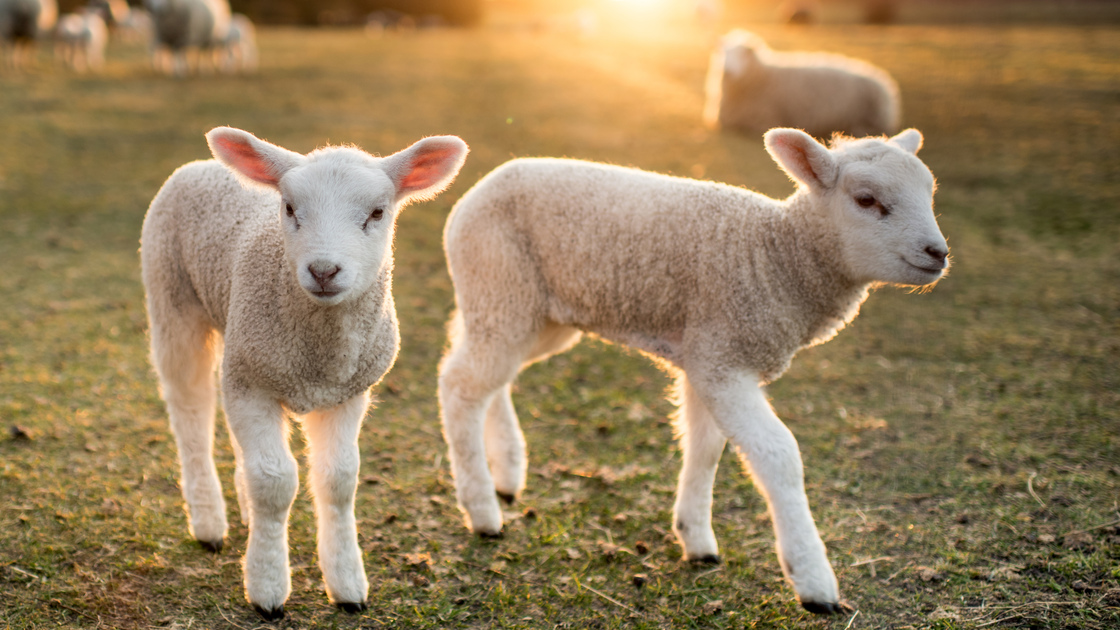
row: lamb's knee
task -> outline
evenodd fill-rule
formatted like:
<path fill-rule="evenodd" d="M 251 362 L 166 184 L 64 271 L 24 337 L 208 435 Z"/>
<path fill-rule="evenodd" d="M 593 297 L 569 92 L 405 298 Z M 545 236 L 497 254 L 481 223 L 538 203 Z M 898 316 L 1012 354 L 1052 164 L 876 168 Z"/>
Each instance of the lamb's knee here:
<path fill-rule="evenodd" d="M 296 463 L 291 457 L 276 461 L 247 463 L 245 470 L 245 477 L 248 484 L 251 505 L 254 510 L 262 510 L 270 512 L 285 512 L 291 505 L 298 489 L 298 473 Z"/>
<path fill-rule="evenodd" d="M 315 472 L 314 490 L 317 497 L 321 500 L 336 506 L 342 506 L 350 503 L 355 495 L 360 467 L 359 459 L 356 453 L 354 458 L 341 458 L 322 467 Z"/>
<path fill-rule="evenodd" d="M 506 366 L 495 365 L 497 361 L 482 361 L 463 357 L 461 353 L 457 356 L 453 356 L 444 362 L 438 380 L 440 401 L 444 409 L 480 406 L 504 384 L 512 380 L 517 370 L 510 371 Z"/>

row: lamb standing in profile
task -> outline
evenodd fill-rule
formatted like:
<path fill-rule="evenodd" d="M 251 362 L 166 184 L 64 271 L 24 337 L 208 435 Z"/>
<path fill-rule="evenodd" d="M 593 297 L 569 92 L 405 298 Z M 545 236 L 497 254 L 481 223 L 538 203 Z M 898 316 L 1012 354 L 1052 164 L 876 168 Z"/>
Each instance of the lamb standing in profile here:
<path fill-rule="evenodd" d="M 779 562 L 805 609 L 820 613 L 841 611 L 838 585 L 809 509 L 797 442 L 769 405 L 763 386 L 783 374 L 797 350 L 828 340 L 855 317 L 873 283 L 928 286 L 943 276 L 949 251 L 932 212 L 933 175 L 915 155 L 923 138 L 912 128 L 892 138 L 835 139 L 831 150 L 797 129 L 773 129 L 765 135 L 766 148 L 800 188 L 783 202 L 735 187 L 574 160 L 518 158 L 485 175 L 455 206 L 445 227 L 445 245 L 458 309 L 450 325 L 450 348 L 440 367 L 439 396 L 459 505 L 474 533 L 493 537 L 502 531 L 502 515 L 497 496 L 513 501 L 526 485 L 525 442 L 511 400 L 511 383 L 523 367 L 574 346 L 584 331 L 643 351 L 676 375 L 680 410 L 676 421 L 684 458 L 672 525 L 688 560 L 718 562 L 718 547 L 711 525 L 712 488 L 720 454 L 729 439 L 767 501 L 775 529 Z"/>
<path fill-rule="evenodd" d="M 760 133 L 775 127 L 796 127 L 818 138 L 829 138 L 835 131 L 857 136 L 889 134 L 898 130 L 900 116 L 899 93 L 897 85 L 887 72 L 866 62 L 836 54 L 773 51 L 757 35 L 737 29 L 724 36 L 720 47 L 712 54 L 706 84 L 706 99 L 703 117 L 707 125 Z"/>
<path fill-rule="evenodd" d="M 298 417 L 308 442 L 309 477 L 318 521 L 318 553 L 328 597 L 348 612 L 364 610 L 368 587 L 358 543 L 353 509 L 359 468 L 358 431 L 370 401 L 369 390 L 392 367 L 400 340 L 391 287 L 393 263 L 391 248 L 397 212 L 409 202 L 434 197 L 454 179 L 466 156 L 467 146 L 454 136 L 429 137 L 394 155 L 380 159 L 352 147 L 327 147 L 304 156 L 267 143 L 241 130 L 217 127 L 206 135 L 216 160 L 189 163 L 173 173 L 152 202 L 143 226 L 141 256 L 153 355 L 178 447 L 191 534 L 206 548 L 220 551 L 227 528 L 225 506 L 212 455 L 216 397 L 214 373 L 220 356 L 222 397 L 236 460 L 235 482 L 243 521 L 250 527 L 243 572 L 247 599 L 266 620 L 280 618 L 290 590 L 286 522 L 298 486 L 297 465 L 288 446 L 288 416 Z"/>

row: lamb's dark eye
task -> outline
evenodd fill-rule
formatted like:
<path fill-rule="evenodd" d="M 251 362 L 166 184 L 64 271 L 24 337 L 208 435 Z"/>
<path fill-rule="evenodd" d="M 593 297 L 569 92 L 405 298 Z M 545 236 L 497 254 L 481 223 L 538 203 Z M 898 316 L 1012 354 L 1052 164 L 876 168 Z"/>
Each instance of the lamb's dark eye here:
<path fill-rule="evenodd" d="M 293 207 L 290 203 L 286 203 L 286 214 L 289 218 L 294 217 L 295 212 Z"/>
<path fill-rule="evenodd" d="M 384 212 L 384 208 L 375 208 L 371 212 L 362 228 L 364 229 L 368 228 L 370 221 L 379 221 L 383 218 Z"/>
<path fill-rule="evenodd" d="M 855 198 L 856 202 L 863 208 L 870 208 L 876 205 L 877 201 L 873 196 L 869 195 L 862 195 Z"/>

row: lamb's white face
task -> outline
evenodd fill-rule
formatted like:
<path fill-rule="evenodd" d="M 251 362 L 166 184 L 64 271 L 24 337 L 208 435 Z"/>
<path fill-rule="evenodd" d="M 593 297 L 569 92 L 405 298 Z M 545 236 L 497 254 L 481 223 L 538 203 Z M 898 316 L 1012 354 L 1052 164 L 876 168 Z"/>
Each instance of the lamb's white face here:
<path fill-rule="evenodd" d="M 341 155 L 321 154 L 286 173 L 279 183 L 281 198 L 279 210 L 289 267 L 299 284 L 311 298 L 323 305 L 333 305 L 366 291 L 392 262 L 391 248 L 397 211 L 395 186 L 387 174 L 372 165 L 372 159 L 355 156 L 344 161 Z M 330 151 L 359 153 L 354 149 L 334 149 Z"/>
<path fill-rule="evenodd" d="M 934 179 L 928 168 L 914 155 L 889 143 L 879 143 L 876 156 L 848 161 L 841 159 L 836 187 L 826 196 L 835 222 L 840 231 L 846 263 L 854 278 L 864 281 L 874 281 L 905 285 L 928 285 L 940 279 L 948 267 L 948 246 L 938 227 L 933 210 Z"/>
<path fill-rule="evenodd" d="M 839 235 L 841 260 L 845 272 L 855 281 L 921 286 L 934 283 L 943 276 L 949 264 L 947 244 L 937 225 L 933 209 L 934 179 L 929 169 L 915 156 L 922 143 L 921 134 L 911 128 L 888 140 L 877 138 L 844 141 L 836 148 L 828 149 L 803 132 L 791 129 L 774 129 L 766 133 L 767 149 L 783 169 L 807 188 L 817 200 L 816 209 Z"/>
<path fill-rule="evenodd" d="M 285 254 L 294 279 L 310 298 L 322 306 L 333 306 L 365 293 L 392 264 L 393 229 L 398 210 L 410 201 L 434 197 L 454 180 L 469 150 L 464 142 L 455 136 L 435 136 L 423 139 L 401 152 L 379 159 L 353 147 L 327 147 L 304 156 L 260 140 L 244 131 L 225 127 L 212 130 L 206 136 L 213 154 L 247 185 L 261 185 L 280 192 L 279 218 L 283 226 Z"/>

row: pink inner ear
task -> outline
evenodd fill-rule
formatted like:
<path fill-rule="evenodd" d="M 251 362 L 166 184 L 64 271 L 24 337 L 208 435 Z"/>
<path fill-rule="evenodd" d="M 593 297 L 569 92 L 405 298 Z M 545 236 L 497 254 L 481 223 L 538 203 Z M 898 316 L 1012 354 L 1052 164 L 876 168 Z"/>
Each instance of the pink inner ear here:
<path fill-rule="evenodd" d="M 243 175 L 258 182 L 275 186 L 279 181 L 274 175 L 271 167 L 260 154 L 255 151 L 249 143 L 223 137 L 219 137 L 214 140 L 217 147 L 225 161 Z"/>
<path fill-rule="evenodd" d="M 809 176 L 815 178 L 815 173 L 809 161 L 807 153 L 804 148 L 800 143 L 782 139 L 775 143 L 785 149 L 786 155 L 797 171 L 797 175 L 804 177 Z"/>
<path fill-rule="evenodd" d="M 436 184 L 446 175 L 448 164 L 452 163 L 456 150 L 449 148 L 443 149 L 433 149 L 415 157 L 411 163 L 411 169 L 402 179 L 400 183 L 400 192 L 405 193 L 428 188 Z"/>

